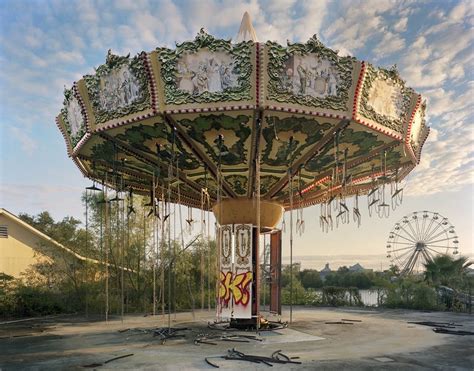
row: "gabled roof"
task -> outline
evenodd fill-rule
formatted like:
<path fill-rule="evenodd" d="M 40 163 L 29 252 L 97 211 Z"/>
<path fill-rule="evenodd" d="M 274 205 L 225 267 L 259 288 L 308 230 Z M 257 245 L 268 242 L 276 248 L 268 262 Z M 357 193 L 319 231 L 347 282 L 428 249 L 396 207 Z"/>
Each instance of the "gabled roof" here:
<path fill-rule="evenodd" d="M 362 271 L 366 269 L 364 268 L 358 263 L 356 263 L 356 264 L 350 267 L 349 266 L 349 271 Z"/>
<path fill-rule="evenodd" d="M 2 214 L 14 222 L 32 233 L 43 240 L 66 252 L 70 254 L 79 260 L 88 262 L 96 264 L 103 264 L 103 263 L 95 259 L 85 257 L 79 254 L 61 244 L 32 226 L 25 222 L 15 215 L 3 208 L 0 208 L 0 217 Z"/>
<path fill-rule="evenodd" d="M 329 268 L 329 263 L 326 263 L 324 268 L 319 272 L 321 273 L 325 273 L 327 272 L 328 273 L 333 271 Z"/>

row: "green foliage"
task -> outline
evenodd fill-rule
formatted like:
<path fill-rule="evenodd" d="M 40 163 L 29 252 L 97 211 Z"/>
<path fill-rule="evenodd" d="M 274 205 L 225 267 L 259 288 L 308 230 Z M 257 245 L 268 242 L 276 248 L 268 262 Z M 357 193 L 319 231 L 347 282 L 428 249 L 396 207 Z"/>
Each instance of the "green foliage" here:
<path fill-rule="evenodd" d="M 321 279 L 318 271 L 309 269 L 304 269 L 306 270 L 301 271 L 299 276 L 302 284 L 305 289 L 309 289 L 311 288 L 313 289 L 320 288 L 324 285 Z"/>
<path fill-rule="evenodd" d="M 282 288 L 281 298 L 282 296 L 282 304 L 285 305 L 291 304 L 290 303 L 291 292 L 292 294 L 292 300 L 293 304 L 298 305 L 302 305 L 307 304 L 306 301 L 307 297 L 306 292 L 299 279 L 295 276 L 291 287 L 289 283 Z M 292 292 L 291 290 L 292 287 Z"/>
<path fill-rule="evenodd" d="M 436 291 L 424 282 L 412 277 L 407 277 L 399 280 L 388 288 L 384 305 L 389 308 L 402 308 L 424 310 L 429 310 L 436 309 L 437 307 Z"/>
<path fill-rule="evenodd" d="M 467 276 L 467 271 L 472 262 L 469 262 L 467 257 L 460 257 L 456 259 L 448 255 L 440 255 L 435 257 L 432 261 L 426 263 L 425 266 L 426 270 L 425 275 L 425 280 L 430 283 L 436 286 L 442 285 L 450 287 L 454 289 L 466 288 Z"/>
<path fill-rule="evenodd" d="M 337 306 L 343 306 L 347 305 L 362 306 L 363 304 L 359 292 L 357 288 L 348 288 L 328 286 L 323 288 L 322 295 L 322 304 L 326 305 Z"/>
<path fill-rule="evenodd" d="M 359 272 L 350 272 L 347 267 L 341 267 L 337 272 L 333 272 L 328 275 L 325 280 L 324 286 L 349 287 L 356 287 L 360 289 L 369 289 L 376 286 L 376 281 L 374 273 L 369 271 Z"/>
<path fill-rule="evenodd" d="M 65 311 L 65 304 L 61 294 L 45 289 L 39 287 L 19 286 L 16 292 L 15 298 L 16 300 L 15 304 L 17 311 L 17 313 L 23 316 L 30 316 L 50 314 L 56 314 Z"/>

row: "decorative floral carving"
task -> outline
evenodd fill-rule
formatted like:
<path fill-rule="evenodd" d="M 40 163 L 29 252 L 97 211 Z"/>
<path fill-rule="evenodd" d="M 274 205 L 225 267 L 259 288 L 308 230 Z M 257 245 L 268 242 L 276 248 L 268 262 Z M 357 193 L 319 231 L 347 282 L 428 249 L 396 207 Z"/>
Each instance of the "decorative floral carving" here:
<path fill-rule="evenodd" d="M 352 82 L 353 57 L 339 57 L 336 52 L 324 46 L 315 35 L 304 44 L 300 43 L 290 44 L 285 48 L 277 43 L 269 41 L 266 44 L 268 56 L 268 83 L 267 87 L 268 99 L 275 100 L 279 102 L 290 103 L 336 110 L 347 110 L 348 93 Z"/>
<path fill-rule="evenodd" d="M 413 91 L 413 89 L 406 87 L 404 81 L 400 79 L 395 66 L 389 70 L 381 68 L 377 69 L 368 65 L 362 90 L 359 110 L 360 114 L 399 133 L 403 133 L 403 124 L 405 120 Z M 388 94 L 385 96 L 380 96 L 384 93 Z"/>
<path fill-rule="evenodd" d="M 86 128 L 84 114 L 78 99 L 75 95 L 73 89 L 65 89 L 64 94 L 65 98 L 63 102 L 63 107 L 61 110 L 62 119 L 65 124 L 67 132 L 71 142 L 72 147 L 75 147 L 80 140 L 86 132 Z"/>
<path fill-rule="evenodd" d="M 150 104 L 147 75 L 143 54 L 130 59 L 129 55 L 125 56 L 119 56 L 112 54 L 109 49 L 105 64 L 98 67 L 95 75 L 87 75 L 83 77 L 91 99 L 97 123 L 103 123 L 107 121 L 150 108 Z"/>
<path fill-rule="evenodd" d="M 243 266 L 248 266 L 251 260 L 252 238 L 252 227 L 247 224 L 239 224 L 241 225 L 236 225 L 235 229 L 236 249 L 235 247 L 236 255 L 236 264 Z"/>
<path fill-rule="evenodd" d="M 222 227 L 222 242 L 221 259 L 221 263 L 222 267 L 228 267 L 231 265 L 232 243 L 232 231 L 231 226 L 227 225 Z"/>
<path fill-rule="evenodd" d="M 161 63 L 161 74 L 164 84 L 165 104 L 204 103 L 222 101 L 237 101 L 253 99 L 251 93 L 252 89 L 251 80 L 252 69 L 251 54 L 253 42 L 249 41 L 233 45 L 229 40 L 216 39 L 201 29 L 194 41 L 190 41 L 177 44 L 175 50 L 164 48 L 157 48 L 158 56 Z"/>

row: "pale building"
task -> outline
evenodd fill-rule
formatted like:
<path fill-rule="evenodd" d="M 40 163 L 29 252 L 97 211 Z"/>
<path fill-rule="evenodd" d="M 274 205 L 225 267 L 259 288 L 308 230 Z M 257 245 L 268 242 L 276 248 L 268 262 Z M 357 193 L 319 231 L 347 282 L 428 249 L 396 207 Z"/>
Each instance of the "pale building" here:
<path fill-rule="evenodd" d="M 100 263 L 99 261 L 81 256 L 23 221 L 13 214 L 0 207 L 0 272 L 13 277 L 18 278 L 33 265 L 39 262 L 51 259 L 44 252 L 50 249 L 57 249 L 70 255 L 81 261 L 88 261 L 92 263 Z M 39 246 L 42 247 L 40 252 Z"/>
<path fill-rule="evenodd" d="M 329 266 L 329 263 L 326 263 L 324 268 L 321 270 L 319 274 L 322 281 L 324 282 L 326 278 L 332 271 Z"/>
<path fill-rule="evenodd" d="M 366 269 L 362 267 L 359 263 L 357 263 L 354 265 L 349 267 L 349 272 L 356 273 L 362 272 L 366 271 Z"/>

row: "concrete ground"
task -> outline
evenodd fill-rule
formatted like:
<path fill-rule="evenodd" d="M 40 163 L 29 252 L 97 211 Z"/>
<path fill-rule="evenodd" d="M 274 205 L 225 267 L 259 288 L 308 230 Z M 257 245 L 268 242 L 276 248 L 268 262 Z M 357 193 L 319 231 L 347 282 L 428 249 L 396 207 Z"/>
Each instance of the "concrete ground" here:
<path fill-rule="evenodd" d="M 225 355 L 228 349 L 234 348 L 247 354 L 269 356 L 278 349 L 290 357 L 297 357 L 301 364 L 272 365 L 275 370 L 379 370 L 383 369 L 396 370 L 474 370 L 474 336 L 461 336 L 434 333 L 430 327 L 406 323 L 412 321 L 453 322 L 462 325 L 459 330 L 474 331 L 474 316 L 453 313 L 398 310 L 378 310 L 318 308 L 296 307 L 293 311 L 293 324 L 287 329 L 259 332 L 260 341 L 238 342 L 216 341 L 217 345 L 204 344 L 194 345 L 194 339 L 198 334 L 221 333 L 207 328 L 207 323 L 214 320 L 214 313 L 197 311 L 194 321 L 190 313 L 179 313 L 175 319 L 171 317 L 173 327 L 188 327 L 187 331 L 178 332 L 185 337 L 168 340 L 164 344 L 147 329 L 167 326 L 168 316 L 126 316 L 123 323 L 116 316 L 107 323 L 75 316 L 61 316 L 21 322 L 0 324 L 0 370 L 70 370 L 83 369 L 87 366 L 92 369 L 196 370 L 214 369 L 204 361 L 205 357 L 216 357 Z M 225 369 L 268 369 L 268 365 L 215 358 L 211 361 Z M 326 324 L 326 322 L 339 322 L 347 318 L 351 324 Z M 128 354 L 134 355 L 106 363 L 109 359 Z M 282 320 L 288 320 L 289 313 L 286 307 Z M 248 335 L 256 335 L 256 332 L 231 332 Z"/>

